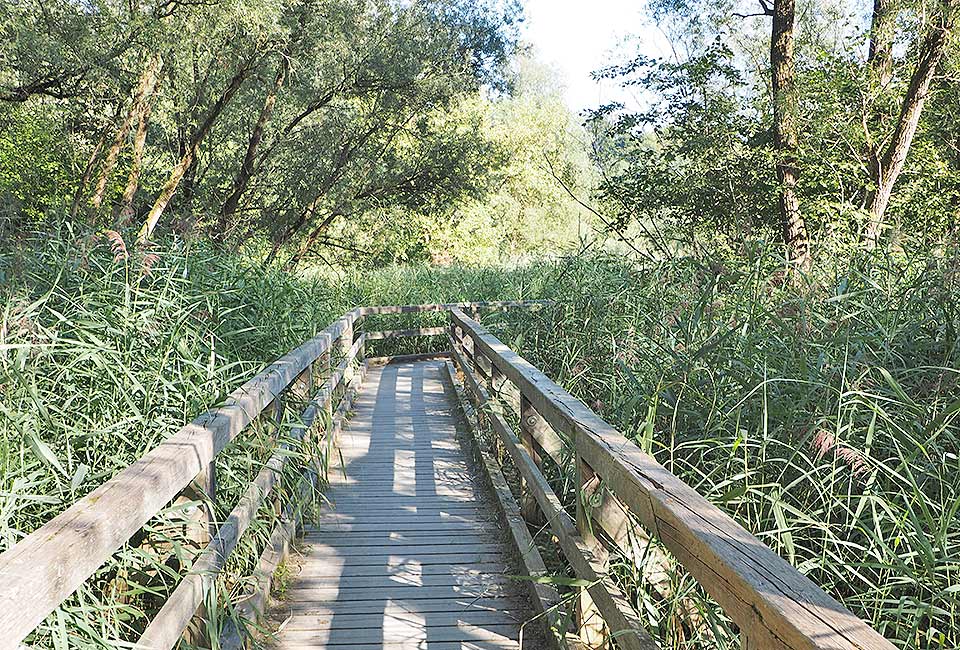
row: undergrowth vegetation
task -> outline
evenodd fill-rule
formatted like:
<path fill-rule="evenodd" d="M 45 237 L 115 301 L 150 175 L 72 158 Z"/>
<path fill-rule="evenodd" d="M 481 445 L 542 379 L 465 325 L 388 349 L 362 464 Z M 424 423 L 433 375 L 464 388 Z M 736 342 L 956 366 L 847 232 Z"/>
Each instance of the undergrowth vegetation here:
<path fill-rule="evenodd" d="M 171 241 L 144 252 L 126 244 L 132 238 L 113 233 L 31 241 L 2 257 L 2 319 L 0 337 L 0 553 L 134 461 L 193 418 L 215 404 L 267 364 L 317 333 L 345 311 L 361 304 L 428 302 L 525 294 L 529 290 L 526 270 L 514 276 L 485 270 L 436 272 L 413 268 L 349 274 L 324 271 L 298 278 L 221 252 L 206 244 Z M 135 638 L 179 579 L 178 565 L 157 565 L 155 547 L 169 548 L 186 563 L 185 520 L 198 503 L 181 501 L 166 509 L 34 634 L 34 643 L 56 647 L 100 647 Z M 271 453 L 275 436 L 287 434 L 302 409 L 292 408 L 280 427 L 255 426 L 218 457 L 216 519 L 222 522 Z M 243 552 L 235 553 L 220 585 L 224 591 L 237 593 L 239 576 L 249 574 L 275 521 L 268 511 L 243 538 Z M 288 479 L 302 470 L 312 450 L 305 449 L 287 473 Z"/>

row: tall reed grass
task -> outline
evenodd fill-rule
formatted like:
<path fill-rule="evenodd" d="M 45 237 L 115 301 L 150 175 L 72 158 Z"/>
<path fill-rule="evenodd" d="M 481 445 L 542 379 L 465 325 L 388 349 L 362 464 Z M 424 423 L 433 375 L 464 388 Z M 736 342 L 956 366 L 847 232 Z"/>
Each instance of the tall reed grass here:
<path fill-rule="evenodd" d="M 903 648 L 960 648 L 960 449 L 957 332 L 958 258 L 951 252 L 914 259 L 879 255 L 853 264 L 847 256 L 824 262 L 802 288 L 785 282 L 777 257 L 758 253 L 749 261 L 684 259 L 642 267 L 608 257 L 571 258 L 518 269 L 387 268 L 370 271 L 317 271 L 295 279 L 200 244 L 171 241 L 148 252 L 119 248 L 116 237 L 33 241 L 1 254 L 2 314 L 0 341 L 0 552 L 10 546 L 147 451 L 264 366 L 355 305 L 553 297 L 557 307 L 534 313 L 507 313 L 484 319 L 491 329 L 838 599 Z M 178 566 L 153 567 L 140 539 L 126 546 L 38 629 L 32 641 L 42 647 L 122 647 L 137 635 L 179 576 Z M 737 632 L 682 570 L 671 572 L 672 599 L 653 593 L 633 566 L 622 562 L 617 573 L 667 648 L 739 648 Z M 224 517 L 268 455 L 278 430 L 263 426 L 242 437 L 218 462 L 222 488 L 217 516 Z M 221 581 L 221 600 L 238 591 L 261 547 L 271 520 L 265 515 Z M 442 314 L 370 320 L 370 330 L 442 323 Z M 144 534 L 170 540 L 182 505 L 161 513 Z M 680 614 L 691 600 L 700 608 L 708 628 L 693 633 Z M 573 506 L 569 468 L 556 468 L 551 480 Z M 385 340 L 371 354 L 420 350 Z"/>
<path fill-rule="evenodd" d="M 904 648 L 960 648 L 960 447 L 957 331 L 960 258 L 950 251 L 913 260 L 904 256 L 836 257 L 799 287 L 785 282 L 780 259 L 760 254 L 750 262 L 680 260 L 639 268 L 615 259 L 566 260 L 556 267 L 552 289 L 561 299 L 556 309 L 530 319 L 509 317 L 498 331 L 529 359 L 591 405 L 595 410 L 888 638 Z M 674 599 L 664 599 L 643 585 L 637 570 L 624 566 L 621 576 L 667 647 L 740 647 L 736 632 L 681 570 L 672 573 Z M 680 628 L 681 601 L 692 598 L 711 623 L 699 635 Z"/>
<path fill-rule="evenodd" d="M 111 232 L 89 236 L 26 240 L 0 256 L 2 317 L 0 339 L 0 553 L 134 461 L 280 355 L 317 333 L 346 310 L 362 304 L 434 302 L 524 295 L 525 277 L 489 270 L 435 272 L 424 269 L 385 269 L 375 272 L 319 272 L 296 278 L 220 252 L 201 242 L 171 241 L 146 252 L 134 249 L 122 233 Z M 189 564 L 183 514 L 197 503 L 177 503 L 159 515 L 39 628 L 30 641 L 41 648 L 121 647 L 135 639 Z M 279 427 L 255 426 L 219 457 L 217 519 L 224 519 L 271 453 L 275 440 L 294 425 L 299 409 L 292 408 Z M 273 525 L 267 508 L 263 520 L 247 534 L 220 582 L 222 602 L 241 588 Z M 172 548 L 182 561 L 157 563 L 157 548 Z M 214 617 L 221 621 L 231 614 L 227 609 Z M 396 319 L 385 327 L 405 326 Z M 302 469 L 304 458 L 289 471 Z"/>

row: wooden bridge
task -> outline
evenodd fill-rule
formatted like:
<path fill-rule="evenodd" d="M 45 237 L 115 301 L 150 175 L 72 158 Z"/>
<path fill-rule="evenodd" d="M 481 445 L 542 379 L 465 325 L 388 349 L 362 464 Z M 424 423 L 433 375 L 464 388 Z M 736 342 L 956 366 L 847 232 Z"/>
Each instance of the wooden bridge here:
<path fill-rule="evenodd" d="M 298 401 L 306 405 L 291 433 L 278 446 L 225 521 L 214 521 L 209 507 L 198 508 L 198 553 L 134 647 L 153 650 L 172 648 L 185 638 L 201 646 L 235 648 L 251 644 L 251 637 L 280 648 L 445 649 L 660 647 L 608 568 L 610 554 L 638 564 L 649 589 L 669 598 L 669 571 L 678 564 L 697 580 L 740 630 L 743 649 L 889 649 L 893 646 L 763 544 L 491 334 L 478 322 L 481 309 L 550 308 L 539 301 L 357 308 L 238 388 L 222 405 L 207 412 L 0 556 L 0 649 L 19 648 L 35 629 L 162 510 L 179 499 L 210 504 L 216 497 L 215 458 L 247 429 Z M 238 543 L 265 508 L 280 512 L 255 571 L 233 605 L 233 616 L 224 625 L 212 606 L 218 577 Z M 438 354 L 384 358 L 367 358 L 366 345 L 373 340 L 446 335 L 450 349 Z M 416 312 L 448 312 L 448 326 L 388 331 L 361 330 L 367 317 Z M 575 467 L 576 506 L 565 506 L 544 474 Z M 298 447 L 318 450 L 291 490 L 279 488 Z M 281 598 L 270 598 L 280 567 L 292 567 Z M 691 630 L 705 624 L 701 613 L 692 605 L 680 613 Z M 316 516 L 309 507 L 317 484 L 327 486 Z M 576 581 L 550 579 L 561 561 Z"/>

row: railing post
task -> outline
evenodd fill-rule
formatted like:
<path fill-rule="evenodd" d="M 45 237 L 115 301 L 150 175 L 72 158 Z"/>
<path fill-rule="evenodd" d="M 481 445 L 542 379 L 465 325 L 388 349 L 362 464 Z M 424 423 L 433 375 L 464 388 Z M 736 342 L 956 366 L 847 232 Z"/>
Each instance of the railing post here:
<path fill-rule="evenodd" d="M 452 353 L 455 351 L 459 351 L 458 342 L 456 336 L 456 324 L 453 315 L 452 311 L 448 311 L 449 318 L 449 322 L 448 326 L 451 343 L 451 355 L 455 357 Z"/>
<path fill-rule="evenodd" d="M 324 414 L 323 427 L 325 432 L 329 431 L 332 420 L 332 411 L 333 395 L 334 389 L 329 386 L 330 379 L 333 371 L 333 365 L 332 361 L 333 357 L 332 349 L 335 341 L 331 340 L 325 352 L 318 359 L 320 365 L 322 377 L 322 383 L 326 390 L 330 393 L 323 410 Z"/>
<path fill-rule="evenodd" d="M 314 374 L 313 361 L 296 377 L 292 388 L 299 399 L 309 400 L 313 392 L 314 386 Z"/>
<path fill-rule="evenodd" d="M 216 489 L 217 485 L 216 476 L 216 463 L 213 461 L 208 464 L 207 468 L 198 475 L 193 484 L 195 492 L 202 497 L 204 514 L 207 532 L 202 544 L 206 545 L 215 534 L 216 524 L 214 517 L 214 506 L 216 502 Z"/>
<path fill-rule="evenodd" d="M 200 502 L 195 510 L 184 510 L 184 538 L 189 544 L 188 558 L 191 564 L 208 544 L 216 533 L 216 522 L 214 518 L 214 507 L 216 495 L 216 461 L 212 461 L 200 472 L 175 501 L 177 503 Z M 201 604 L 189 625 L 184 631 L 182 637 L 188 644 L 199 645 L 206 641 L 204 619 L 206 612 L 205 607 Z"/>
<path fill-rule="evenodd" d="M 491 363 L 491 370 L 490 385 L 492 392 L 505 402 L 518 416 L 521 412 L 520 391 L 512 384 L 503 372 L 495 363 Z"/>
<path fill-rule="evenodd" d="M 325 446 L 325 456 L 321 451 L 312 462 L 316 476 L 324 480 L 327 478 L 326 468 L 332 463 L 334 444 L 331 436 L 333 417 L 333 390 L 329 385 L 332 372 L 333 347 L 336 341 L 332 339 L 327 342 L 326 351 L 317 357 L 317 363 L 319 378 L 318 384 L 322 387 L 321 394 L 328 396 L 322 407 L 321 415 L 318 419 L 322 428 L 322 438 L 318 441 L 317 450 L 322 449 L 321 444 Z M 300 531 L 302 522 L 298 522 L 298 532 Z"/>
<path fill-rule="evenodd" d="M 609 554 L 594 533 L 589 510 L 583 506 L 584 497 L 589 491 L 585 487 L 597 478 L 591 467 L 581 457 L 578 451 L 576 455 L 577 477 L 577 487 L 576 522 L 578 531 L 582 539 L 606 572 Z M 577 606 L 577 622 L 580 638 L 589 649 L 608 648 L 608 634 L 602 618 L 586 588 L 581 587 Z"/>
<path fill-rule="evenodd" d="M 345 320 L 345 326 L 341 334 L 340 343 L 340 349 L 344 359 L 348 356 L 354 341 L 354 336 L 353 323 L 349 315 Z M 346 395 L 353 380 L 354 371 L 353 366 L 353 360 L 345 366 L 344 370 L 343 385 L 343 395 Z"/>
<path fill-rule="evenodd" d="M 277 395 L 271 403 L 269 408 L 272 412 L 272 419 L 277 428 L 275 435 L 275 440 L 279 433 L 280 427 L 283 421 L 286 404 L 286 395 L 283 393 Z"/>
<path fill-rule="evenodd" d="M 364 380 L 368 367 L 365 348 L 366 342 L 365 328 L 363 328 L 360 333 L 362 339 L 358 348 L 358 352 L 356 358 L 360 374 L 360 381 L 361 385 Z"/>
<path fill-rule="evenodd" d="M 488 357 L 474 348 L 474 353 L 473 357 L 474 361 L 474 367 L 478 372 L 486 381 L 488 389 L 493 389 L 493 364 Z"/>
<path fill-rule="evenodd" d="M 519 412 L 521 433 L 520 437 L 523 444 L 538 469 L 542 469 L 542 460 L 537 448 L 534 434 L 538 426 L 545 426 L 544 421 L 525 395 L 521 393 L 520 397 Z M 536 500 L 529 492 L 523 480 L 521 480 L 521 511 L 525 521 L 538 526 L 543 523 L 538 504 Z"/>
<path fill-rule="evenodd" d="M 451 314 L 451 332 L 455 349 L 463 355 L 465 355 L 465 347 L 463 331 L 457 322 L 453 319 Z"/>

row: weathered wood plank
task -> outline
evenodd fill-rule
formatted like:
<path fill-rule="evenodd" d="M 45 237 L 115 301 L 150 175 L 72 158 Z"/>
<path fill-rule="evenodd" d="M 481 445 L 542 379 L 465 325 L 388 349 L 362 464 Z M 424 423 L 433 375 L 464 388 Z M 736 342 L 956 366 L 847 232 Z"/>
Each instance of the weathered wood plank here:
<path fill-rule="evenodd" d="M 518 644 L 511 640 L 489 641 L 490 640 L 481 641 L 475 640 L 459 641 L 441 642 L 434 641 L 429 643 L 429 650 L 516 650 Z M 348 648 L 352 650 L 425 650 L 425 642 L 420 637 L 399 641 L 388 641 L 370 644 L 360 644 L 352 643 L 329 645 L 328 648 Z M 317 650 L 317 644 L 309 642 L 292 642 L 282 645 L 283 650 Z"/>
<path fill-rule="evenodd" d="M 327 628 L 341 630 L 376 629 L 382 626 L 387 629 L 395 628 L 398 623 L 415 625 L 419 628 L 426 626 L 454 626 L 460 623 L 475 625 L 499 624 L 504 625 L 516 625 L 522 622 L 514 618 L 510 612 L 495 610 L 477 610 L 455 611 L 430 612 L 429 617 L 420 612 L 400 611 L 328 615 L 294 615 L 286 625 L 284 629 L 295 630 L 314 630 Z"/>
<path fill-rule="evenodd" d="M 522 611 L 524 603 L 516 597 L 503 596 L 497 597 L 474 598 L 466 596 L 457 597 L 452 599 L 440 599 L 422 598 L 414 596 L 401 602 L 391 601 L 373 610 L 383 614 L 394 613 L 410 613 L 423 614 L 460 612 L 465 614 L 476 611 L 503 612 Z M 308 600 L 286 600 L 278 608 L 278 612 L 285 620 L 288 615 L 311 615 L 329 617 L 340 615 L 367 614 L 371 612 L 370 602 L 351 602 L 319 603 Z"/>
<path fill-rule="evenodd" d="M 444 520 L 422 517 L 413 520 L 407 519 L 388 519 L 381 521 L 367 523 L 361 522 L 329 523 L 310 530 L 304 535 L 305 540 L 324 539 L 335 533 L 351 533 L 352 539 L 375 534 L 392 533 L 408 535 L 415 532 L 436 535 L 448 535 L 478 530 L 483 531 L 490 531 L 490 527 L 494 520 L 488 518 L 483 520 L 471 519 L 462 519 L 458 521 Z"/>
<path fill-rule="evenodd" d="M 418 562 L 408 562 L 401 557 L 390 562 L 386 566 L 378 565 L 357 565 L 342 563 L 336 563 L 323 565 L 315 563 L 303 563 L 299 568 L 298 577 L 324 577 L 345 580 L 353 577 L 394 576 L 401 578 L 419 578 L 423 576 L 448 575 L 492 575 L 503 574 L 510 571 L 503 562 L 459 562 L 439 564 L 422 564 Z"/>
<path fill-rule="evenodd" d="M 290 643 L 312 643 L 316 647 L 330 647 L 345 646 L 353 648 L 358 644 L 387 644 L 393 642 L 407 643 L 411 640 L 418 639 L 424 648 L 432 648 L 435 642 L 451 642 L 473 641 L 504 643 L 515 643 L 520 627 L 514 623 L 499 623 L 476 625 L 468 623 L 461 623 L 448 626 L 428 626 L 421 624 L 397 621 L 390 625 L 384 624 L 378 629 L 374 628 L 356 629 L 324 628 L 311 630 L 294 628 L 284 628 L 283 638 Z"/>
<path fill-rule="evenodd" d="M 456 308 L 468 309 L 473 308 L 492 309 L 525 308 L 537 309 L 553 304 L 553 300 L 526 300 L 522 301 L 489 301 L 445 303 L 414 305 L 370 306 L 359 308 L 359 316 L 390 314 L 413 313 L 447 311 Z"/>
<path fill-rule="evenodd" d="M 373 553 L 378 549 L 391 548 L 398 546 L 418 548 L 417 552 L 426 552 L 428 548 L 434 552 L 445 549 L 451 550 L 451 547 L 497 545 L 500 541 L 498 535 L 481 527 L 470 527 L 457 530 L 435 531 L 431 534 L 421 531 L 394 532 L 372 536 L 368 534 L 350 533 L 338 531 L 307 539 L 321 548 L 334 550 L 339 553 L 341 549 L 347 552 L 354 549 L 358 550 L 370 548 Z M 331 539 L 339 534 L 343 536 L 343 542 L 337 542 Z M 328 538 L 323 543 L 318 540 Z"/>
<path fill-rule="evenodd" d="M 386 568 L 394 565 L 399 562 L 407 562 L 416 566 L 425 567 L 429 565 L 456 565 L 490 563 L 496 563 L 503 564 L 509 560 L 509 550 L 502 545 L 493 551 L 481 552 L 471 551 L 466 553 L 461 549 L 457 549 L 430 554 L 426 554 L 412 558 L 405 558 L 396 554 L 367 554 L 348 558 L 343 556 L 326 553 L 321 555 L 313 552 L 312 548 L 308 548 L 303 551 L 304 562 L 311 562 L 315 559 L 322 559 L 330 567 L 345 566 L 356 567 L 373 565 Z"/>
<path fill-rule="evenodd" d="M 391 589 L 395 587 L 412 587 L 425 589 L 421 596 L 429 595 L 427 588 L 458 588 L 483 591 L 489 588 L 497 588 L 518 583 L 512 574 L 507 574 L 504 570 L 488 573 L 472 571 L 425 574 L 385 574 L 374 576 L 353 576 L 346 580 L 340 580 L 334 585 L 327 576 L 300 573 L 296 582 L 292 587 L 299 591 L 309 591 L 311 598 L 325 590 L 335 590 L 338 599 L 354 590 L 376 594 L 371 589 L 378 588 Z"/>
<path fill-rule="evenodd" d="M 371 368 L 364 394 L 356 406 L 356 413 L 341 438 L 345 454 L 333 471 L 341 473 L 327 494 L 334 504 L 305 532 L 300 574 L 286 590 L 287 598 L 279 616 L 295 613 L 278 636 L 279 648 L 302 643 L 306 619 L 315 631 L 309 638 L 320 647 L 362 647 L 367 641 L 386 641 L 382 647 L 389 647 L 397 624 L 414 626 L 406 637 L 429 640 L 429 647 L 456 633 L 459 625 L 475 626 L 463 636 L 464 643 L 489 637 L 499 644 L 501 635 L 494 633 L 496 626 L 510 625 L 515 635 L 519 624 L 531 615 L 515 596 L 521 589 L 508 567 L 511 557 L 458 441 L 450 394 L 440 382 L 443 366 L 439 362 Z M 402 602 L 399 618 L 385 615 Z M 517 640 L 504 637 L 508 647 L 517 649 Z M 349 630 L 349 638 L 338 633 Z"/>
<path fill-rule="evenodd" d="M 442 642 L 433 641 L 429 645 L 429 650 L 516 650 L 518 644 L 512 640 L 490 641 L 479 641 L 475 640 Z M 419 638 L 398 641 L 388 641 L 370 644 L 360 644 L 352 643 L 329 645 L 328 648 L 348 648 L 352 650 L 425 650 L 425 641 Z M 283 650 L 317 650 L 317 644 L 309 642 L 292 642 L 282 645 Z"/>
<path fill-rule="evenodd" d="M 444 544 L 404 544 L 400 542 L 394 543 L 386 542 L 376 546 L 355 547 L 347 543 L 341 546 L 334 546 L 327 544 L 314 544 L 310 554 L 313 558 L 324 557 L 344 558 L 354 556 L 379 557 L 406 555 L 420 557 L 436 554 L 457 553 L 474 553 L 481 554 L 503 552 L 503 546 L 498 542 L 480 542 L 473 539 L 461 539 Z"/>
<path fill-rule="evenodd" d="M 367 341 L 399 338 L 436 336 L 446 334 L 446 326 L 428 327 L 393 330 L 386 330 L 366 332 Z"/>

